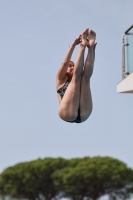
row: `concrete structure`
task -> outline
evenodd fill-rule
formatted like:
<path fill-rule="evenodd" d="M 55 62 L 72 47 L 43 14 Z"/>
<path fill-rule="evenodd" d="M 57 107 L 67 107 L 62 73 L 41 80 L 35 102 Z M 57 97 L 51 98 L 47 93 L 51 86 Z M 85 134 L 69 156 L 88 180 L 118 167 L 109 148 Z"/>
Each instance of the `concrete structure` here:
<path fill-rule="evenodd" d="M 133 93 L 133 25 L 126 31 L 125 32 L 122 39 L 122 81 L 117 84 L 117 92 L 120 93 Z"/>
<path fill-rule="evenodd" d="M 117 85 L 117 92 L 120 93 L 133 93 L 133 72 L 129 75 L 119 83 Z"/>

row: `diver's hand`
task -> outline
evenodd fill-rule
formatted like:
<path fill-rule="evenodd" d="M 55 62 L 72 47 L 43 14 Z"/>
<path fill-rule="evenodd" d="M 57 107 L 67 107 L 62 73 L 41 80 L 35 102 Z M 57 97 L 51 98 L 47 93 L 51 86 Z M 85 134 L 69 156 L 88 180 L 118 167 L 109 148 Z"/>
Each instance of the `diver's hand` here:
<path fill-rule="evenodd" d="M 75 46 L 81 43 L 81 34 L 79 37 L 75 39 L 73 43 Z"/>

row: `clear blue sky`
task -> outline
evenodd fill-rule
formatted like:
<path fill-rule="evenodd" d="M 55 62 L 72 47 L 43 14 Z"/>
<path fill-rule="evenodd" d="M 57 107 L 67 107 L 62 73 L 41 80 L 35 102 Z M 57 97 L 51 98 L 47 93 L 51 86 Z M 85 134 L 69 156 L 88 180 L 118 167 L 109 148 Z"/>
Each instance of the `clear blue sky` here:
<path fill-rule="evenodd" d="M 0 172 L 7 167 L 15 164 L 19 162 L 28 161 L 39 158 L 52 157 L 62 157 L 66 158 L 90 156 L 110 156 L 121 160 L 129 166 L 133 168 L 133 160 L 132 156 L 133 150 L 133 96 L 130 94 L 116 94 L 116 85 L 121 79 L 121 39 L 124 31 L 133 24 L 133 0 L 128 0 L 124 1 L 120 0 L 92 0 L 94 1 L 86 0 L 53 0 L 11 0 L 0 1 Z M 62 62 L 71 42 L 87 27 L 93 29 L 97 34 L 97 38 L 96 59 L 94 72 L 91 81 L 91 85 L 94 108 L 92 114 L 88 120 L 81 124 L 73 124 L 62 121 L 58 116 L 57 111 L 59 106 L 56 95 L 55 84 L 55 76 L 58 68 Z M 75 60 L 78 48 L 77 47 L 73 56 L 72 60 Z"/>

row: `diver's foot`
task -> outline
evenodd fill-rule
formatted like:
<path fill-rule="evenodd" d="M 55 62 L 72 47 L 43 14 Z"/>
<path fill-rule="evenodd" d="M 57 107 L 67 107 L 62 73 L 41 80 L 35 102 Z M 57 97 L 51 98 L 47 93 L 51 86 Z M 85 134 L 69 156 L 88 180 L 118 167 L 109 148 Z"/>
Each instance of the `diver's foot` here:
<path fill-rule="evenodd" d="M 88 33 L 87 37 L 88 39 L 89 44 L 88 47 L 91 47 L 95 45 L 96 35 L 96 34 L 93 30 L 89 30 Z"/>
<path fill-rule="evenodd" d="M 87 37 L 89 30 L 88 28 L 84 30 L 81 34 L 81 45 L 85 47 L 89 45 L 89 42 L 87 41 Z"/>

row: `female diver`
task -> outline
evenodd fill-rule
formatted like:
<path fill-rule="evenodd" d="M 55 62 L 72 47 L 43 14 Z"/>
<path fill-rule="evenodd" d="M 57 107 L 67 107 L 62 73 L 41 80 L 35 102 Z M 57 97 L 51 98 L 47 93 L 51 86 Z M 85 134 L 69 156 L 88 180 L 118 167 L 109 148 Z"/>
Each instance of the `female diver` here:
<path fill-rule="evenodd" d="M 82 33 L 79 37 L 75 39 L 73 43 L 71 45 L 62 64 L 58 70 L 56 77 L 56 88 L 58 95 L 58 99 L 60 103 L 60 105 L 58 113 L 61 119 L 65 121 L 70 122 L 81 123 L 87 120 L 90 115 L 92 111 L 92 100 L 90 86 L 90 79 L 93 71 L 95 55 L 95 49 L 96 43 L 95 45 L 96 34 L 93 30 L 89 30 L 87 27 Z M 75 47 L 75 46 L 79 44 L 80 44 L 80 46 L 76 60 L 75 64 L 71 61 L 71 57 Z M 88 52 L 85 63 L 84 65 L 84 55 L 86 46 L 88 48 Z"/>

